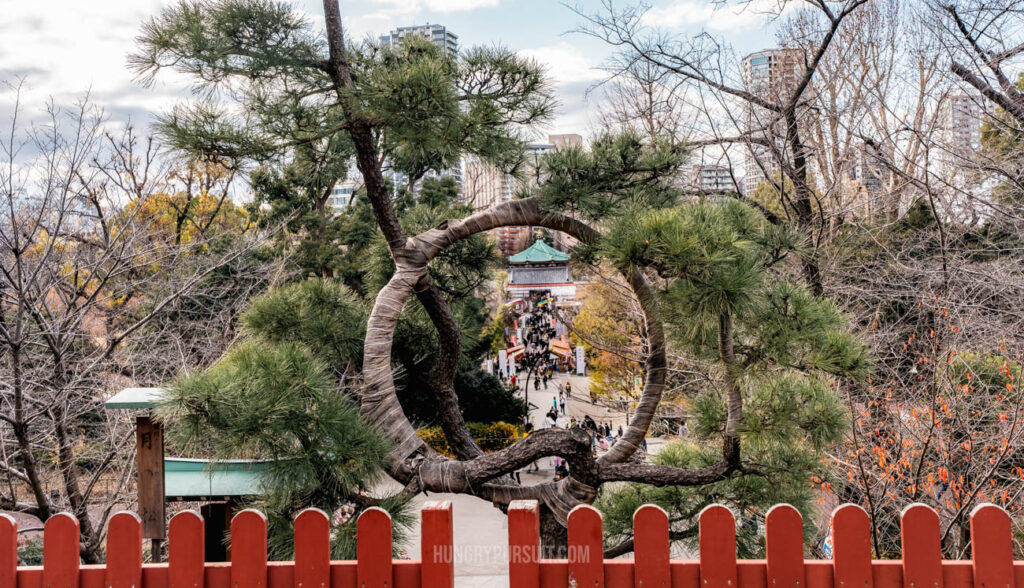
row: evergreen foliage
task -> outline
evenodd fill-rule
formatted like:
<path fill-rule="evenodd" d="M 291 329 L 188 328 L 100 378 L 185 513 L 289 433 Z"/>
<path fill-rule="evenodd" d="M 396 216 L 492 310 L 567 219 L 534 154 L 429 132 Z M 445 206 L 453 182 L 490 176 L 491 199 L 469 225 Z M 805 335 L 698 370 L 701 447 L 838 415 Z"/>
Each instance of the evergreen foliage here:
<path fill-rule="evenodd" d="M 338 367 L 356 364 L 361 353 L 360 331 L 366 315 L 360 300 L 345 287 L 331 281 L 311 280 L 282 287 L 257 300 L 243 318 L 248 337 L 208 370 L 183 377 L 172 385 L 159 415 L 166 421 L 169 441 L 179 451 L 216 460 L 245 458 L 268 461 L 268 468 L 260 475 L 260 492 L 249 503 L 269 517 L 271 557 L 290 558 L 292 516 L 301 509 L 312 505 L 329 513 L 371 504 L 366 495 L 382 477 L 381 462 L 387 457 L 388 443 L 361 419 L 358 408 L 346 393 Z M 332 553 L 335 558 L 354 557 L 355 518 L 332 517 Z M 408 521 L 402 497 L 387 497 L 378 504 L 390 510 L 400 527 Z"/>
<path fill-rule="evenodd" d="M 813 297 L 804 286 L 787 281 L 787 255 L 802 246 L 797 234 L 770 224 L 756 210 L 735 200 L 689 203 L 676 208 L 632 212 L 621 216 L 604 242 L 604 253 L 620 267 L 643 266 L 654 268 L 664 281 L 657 294 L 661 313 L 673 335 L 671 342 L 718 381 L 691 399 L 688 426 L 691 436 L 663 450 L 655 461 L 684 468 L 710 466 L 722 458 L 716 442 L 727 432 L 727 392 L 734 385 L 743 398 L 743 414 L 736 427 L 743 451 L 740 474 L 706 486 L 654 488 L 635 483 L 603 491 L 599 504 L 606 513 L 606 530 L 613 543 L 628 539 L 632 508 L 649 501 L 668 509 L 677 539 L 696 539 L 695 517 L 705 505 L 717 502 L 733 505 L 740 519 L 740 548 L 747 556 L 761 552 L 756 523 L 773 503 L 787 502 L 810 515 L 815 480 L 822 483 L 828 475 L 820 455 L 839 439 L 846 426 L 845 411 L 833 387 L 838 378 L 864 378 L 871 368 L 865 347 L 846 330 L 846 320 L 831 301 Z"/>

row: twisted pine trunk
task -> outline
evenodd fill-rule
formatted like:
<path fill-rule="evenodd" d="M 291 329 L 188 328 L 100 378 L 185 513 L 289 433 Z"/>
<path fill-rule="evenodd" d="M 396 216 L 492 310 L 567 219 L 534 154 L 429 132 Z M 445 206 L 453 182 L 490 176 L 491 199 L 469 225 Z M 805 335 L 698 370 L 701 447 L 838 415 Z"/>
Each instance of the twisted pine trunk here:
<path fill-rule="evenodd" d="M 589 437 L 582 431 L 547 430 L 538 432 L 502 451 L 458 461 L 446 459 L 432 451 L 417 435 L 398 403 L 391 366 L 392 338 L 400 313 L 410 294 L 420 288 L 427 277 L 426 264 L 449 245 L 474 234 L 503 226 L 532 225 L 563 231 L 585 242 L 594 242 L 598 236 L 595 231 L 581 222 L 559 214 L 544 214 L 534 199 L 524 199 L 494 207 L 461 220 L 451 221 L 407 240 L 404 254 L 396 257 L 396 271 L 387 285 L 378 295 L 369 319 L 364 352 L 361 404 L 364 417 L 387 436 L 395 446 L 388 461 L 389 473 L 404 484 L 407 492 L 433 491 L 475 494 L 503 506 L 516 499 L 538 499 L 556 525 L 545 523 L 549 539 L 561 534 L 568 512 L 577 504 L 593 502 L 601 482 L 600 465 L 618 463 L 631 457 L 645 436 L 664 388 L 665 368 L 664 339 L 660 322 L 652 316 L 653 297 L 642 274 L 635 270 L 627 272 L 627 279 L 640 300 L 646 317 L 651 341 L 643 392 L 637 415 L 614 450 L 596 462 L 591 454 Z M 571 476 L 560 481 L 525 487 L 515 484 L 502 477 L 542 456 L 560 455 L 569 461 Z"/>

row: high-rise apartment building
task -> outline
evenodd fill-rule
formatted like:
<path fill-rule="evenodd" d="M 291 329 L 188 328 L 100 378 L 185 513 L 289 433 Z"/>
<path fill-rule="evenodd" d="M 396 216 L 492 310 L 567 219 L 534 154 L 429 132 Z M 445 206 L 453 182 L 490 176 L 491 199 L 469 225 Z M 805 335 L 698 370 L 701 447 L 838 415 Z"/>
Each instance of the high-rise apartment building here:
<path fill-rule="evenodd" d="M 391 45 L 399 43 L 401 40 L 412 37 L 420 37 L 430 40 L 434 45 L 442 48 L 454 55 L 458 50 L 458 36 L 443 25 L 435 24 L 427 24 L 403 27 L 399 27 L 393 30 L 388 34 L 380 36 L 380 40 L 383 45 Z"/>
<path fill-rule="evenodd" d="M 941 164 L 949 171 L 960 171 L 967 167 L 970 160 L 980 147 L 981 131 L 983 116 L 982 100 L 979 96 L 962 92 L 947 96 L 941 110 L 941 141 L 942 148 L 939 158 Z"/>
<path fill-rule="evenodd" d="M 756 96 L 772 102 L 781 102 L 797 82 L 802 70 L 802 54 L 800 50 L 791 48 L 763 50 L 746 56 L 742 62 L 742 76 L 744 89 Z M 779 152 L 783 148 L 780 140 L 783 135 L 781 125 L 776 112 L 748 103 L 744 114 L 743 131 L 777 144 Z M 765 171 L 774 168 L 772 150 L 768 146 L 749 143 L 744 158 L 744 178 L 741 186 L 744 193 L 752 192 L 759 183 L 767 179 Z"/>
<path fill-rule="evenodd" d="M 513 200 L 520 190 L 536 186 L 542 179 L 541 159 L 547 154 L 562 148 L 582 145 L 582 136 L 573 134 L 548 136 L 548 142 L 530 143 L 524 154 L 525 166 L 518 177 L 507 173 L 486 162 L 474 157 L 467 157 L 464 162 L 464 173 L 462 198 L 465 203 L 478 210 Z M 491 232 L 502 255 L 506 257 L 513 255 L 529 247 L 534 236 L 533 228 L 526 226 L 499 227 Z M 565 251 L 575 243 L 574 239 L 559 232 L 553 236 L 555 247 Z"/>
<path fill-rule="evenodd" d="M 721 193 L 737 191 L 736 181 L 732 169 L 726 166 L 713 164 L 698 164 L 690 167 L 685 174 L 685 189 L 700 193 Z"/>
<path fill-rule="evenodd" d="M 437 24 L 424 24 L 397 28 L 379 38 L 382 45 L 395 45 L 406 39 L 417 37 L 426 39 L 436 46 L 446 51 L 454 57 L 458 51 L 458 36 L 445 26 Z M 428 170 L 422 179 L 430 178 L 449 177 L 453 178 L 461 191 L 463 183 L 463 170 L 461 164 L 446 169 L 438 170 Z M 403 185 L 407 180 L 403 174 L 385 169 L 385 175 L 395 185 Z M 419 183 L 413 187 L 414 197 L 418 191 Z"/>

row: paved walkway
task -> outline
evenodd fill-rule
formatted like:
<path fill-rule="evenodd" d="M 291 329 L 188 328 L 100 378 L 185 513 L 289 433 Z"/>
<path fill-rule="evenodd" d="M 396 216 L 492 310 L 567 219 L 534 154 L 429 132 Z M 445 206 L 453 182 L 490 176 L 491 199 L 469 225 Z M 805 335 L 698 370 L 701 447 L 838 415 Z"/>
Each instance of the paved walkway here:
<path fill-rule="evenodd" d="M 503 588 L 508 586 L 507 517 L 488 502 L 472 496 L 461 494 L 432 494 L 428 496 L 420 495 L 413 499 L 413 508 L 416 513 L 424 502 L 448 499 L 453 505 L 456 588 Z M 552 399 L 557 398 L 559 382 L 571 381 L 573 393 L 567 404 L 567 415 L 559 418 L 558 426 L 565 426 L 574 415 L 579 421 L 587 414 L 599 423 L 610 422 L 614 432 L 619 425 L 626 426 L 626 414 L 600 405 L 590 404 L 588 391 L 589 380 L 586 376 L 556 374 L 555 379 L 549 382 L 547 389 L 535 390 L 531 382 L 528 401 L 537 407 L 530 410 L 530 417 L 535 427 L 543 424 L 545 414 L 552 406 Z M 523 485 L 532 485 L 552 480 L 554 476 L 554 459 L 544 458 L 540 460 L 541 471 L 537 473 L 520 472 Z M 420 553 L 419 524 L 417 519 L 403 547 L 409 557 L 418 558 Z M 648 439 L 649 450 L 655 452 L 663 444 L 657 439 Z M 389 481 L 397 491 L 397 484 Z M 524 385 L 519 386 L 522 394 Z"/>

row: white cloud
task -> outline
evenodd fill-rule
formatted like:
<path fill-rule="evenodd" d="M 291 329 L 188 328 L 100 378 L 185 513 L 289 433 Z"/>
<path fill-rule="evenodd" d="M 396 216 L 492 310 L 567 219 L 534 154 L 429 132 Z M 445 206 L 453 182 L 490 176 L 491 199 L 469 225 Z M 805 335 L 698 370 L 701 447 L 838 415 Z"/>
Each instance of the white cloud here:
<path fill-rule="evenodd" d="M 719 5 L 703 0 L 674 0 L 667 5 L 654 7 L 645 13 L 641 22 L 648 26 L 664 28 L 677 28 L 700 27 L 711 31 L 736 33 L 763 27 L 773 17 L 797 10 L 802 2 L 787 2 L 783 0 L 751 0 L 747 2 L 731 2 Z"/>
<path fill-rule="evenodd" d="M 0 77 L 11 82 L 24 75 L 21 99 L 27 113 L 41 108 L 47 98 L 51 97 L 59 104 L 70 104 L 88 92 L 95 100 L 103 99 L 101 106 L 144 111 L 167 105 L 178 91 L 159 86 L 148 91 L 133 84 L 133 77 L 126 67 L 127 54 L 135 48 L 134 41 L 141 23 L 158 11 L 165 1 L 157 0 L 105 0 L 101 11 L 96 4 L 67 0 L 52 3 L 32 2 L 12 2 L 5 5 L 3 22 L 0 26 L 0 35 L 4 40 L 4 49 L 0 54 Z M 0 102 L 12 100 L 12 95 L 0 95 Z"/>
<path fill-rule="evenodd" d="M 596 68 L 598 63 L 593 61 L 572 44 L 564 41 L 553 45 L 521 50 L 519 54 L 532 58 L 542 64 L 547 70 L 549 77 L 557 83 L 566 84 L 597 81 L 603 77 L 602 72 Z"/>

